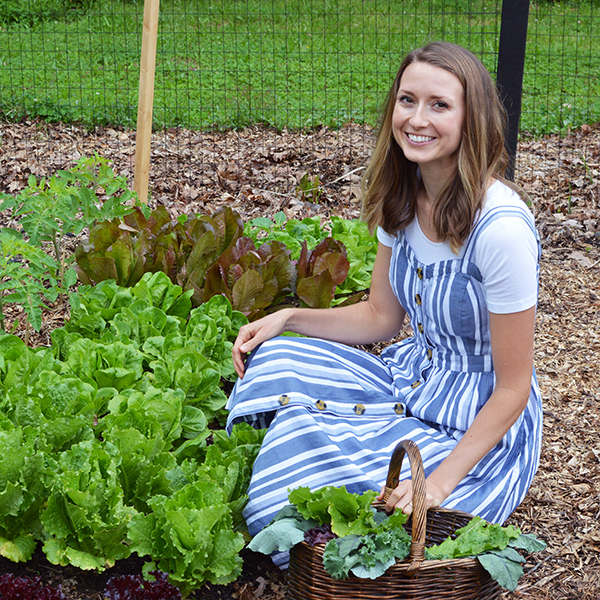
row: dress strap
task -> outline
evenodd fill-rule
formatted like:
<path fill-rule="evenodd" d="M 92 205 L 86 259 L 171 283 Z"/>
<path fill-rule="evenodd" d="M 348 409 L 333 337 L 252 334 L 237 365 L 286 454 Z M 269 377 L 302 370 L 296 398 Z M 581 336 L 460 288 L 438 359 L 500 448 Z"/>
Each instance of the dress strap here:
<path fill-rule="evenodd" d="M 478 239 L 488 226 L 499 218 L 506 217 L 514 217 L 521 218 L 528 226 L 536 238 L 538 249 L 538 261 L 541 255 L 541 246 L 539 236 L 531 215 L 524 207 L 510 206 L 496 206 L 486 212 L 477 222 L 467 241 L 465 252 L 462 260 L 471 262 L 476 245 Z"/>

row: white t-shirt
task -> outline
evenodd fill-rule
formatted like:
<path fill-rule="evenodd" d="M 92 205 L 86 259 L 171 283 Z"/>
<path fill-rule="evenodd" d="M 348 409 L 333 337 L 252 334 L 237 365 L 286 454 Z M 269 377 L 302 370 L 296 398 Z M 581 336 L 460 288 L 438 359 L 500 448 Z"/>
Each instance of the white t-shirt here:
<path fill-rule="evenodd" d="M 535 305 L 537 300 L 537 266 L 538 250 L 536 238 L 529 226 L 518 216 L 504 216 L 498 218 L 486 227 L 479 237 L 474 248 L 473 259 L 483 278 L 483 284 L 489 312 L 504 314 L 523 311 Z M 461 247 L 458 254 L 453 253 L 448 242 L 435 243 L 425 237 L 416 217 L 404 231 L 405 238 L 421 263 L 427 264 L 454 259 L 460 259 L 464 255 L 465 247 Z M 529 212 L 519 195 L 503 183 L 496 181 L 488 189 L 481 215 L 483 217 L 490 209 L 500 206 L 517 206 Z M 377 233 L 379 242 L 389 247 L 393 245 L 394 237 L 379 227 Z"/>

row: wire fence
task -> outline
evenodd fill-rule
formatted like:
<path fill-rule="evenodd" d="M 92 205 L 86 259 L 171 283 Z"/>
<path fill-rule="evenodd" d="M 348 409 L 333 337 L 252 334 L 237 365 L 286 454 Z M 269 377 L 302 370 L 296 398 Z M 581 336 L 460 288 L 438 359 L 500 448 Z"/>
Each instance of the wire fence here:
<path fill-rule="evenodd" d="M 314 143 L 312 133 L 324 127 L 342 137 L 350 124 L 364 128 L 363 142 L 367 154 L 382 103 L 404 53 L 435 39 L 461 44 L 476 53 L 494 76 L 497 68 L 502 11 L 502 0 L 196 0 L 162 0 L 160 8 L 154 100 L 154 161 L 160 160 L 175 174 L 197 158 L 198 137 L 189 133 L 261 126 L 266 140 L 275 131 L 304 131 L 303 144 Z M 0 0 L 0 118 L 3 122 L 73 123 L 90 131 L 116 130 L 125 147 L 133 143 L 136 124 L 143 10 L 143 0 Z M 565 136 L 574 129 L 600 121 L 600 44 L 597 26 L 599 0 L 576 0 L 566 3 L 541 0 L 530 5 L 526 49 L 520 130 L 522 140 L 550 135 Z"/>

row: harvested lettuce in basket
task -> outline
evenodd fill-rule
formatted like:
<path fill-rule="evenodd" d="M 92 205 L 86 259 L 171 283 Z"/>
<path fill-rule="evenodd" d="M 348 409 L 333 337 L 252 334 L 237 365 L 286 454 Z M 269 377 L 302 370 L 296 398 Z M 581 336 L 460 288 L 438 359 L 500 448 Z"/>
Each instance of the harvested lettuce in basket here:
<path fill-rule="evenodd" d="M 361 495 L 348 492 L 345 487 L 328 486 L 312 492 L 306 486 L 289 492 L 289 504 L 279 512 L 271 523 L 255 536 L 248 547 L 252 550 L 266 554 L 288 551 L 299 542 L 326 542 L 323 555 L 323 564 L 326 572 L 335 579 L 345 579 L 352 574 L 358 577 L 374 579 L 384 574 L 389 567 L 407 557 L 410 551 L 411 537 L 403 526 L 409 518 L 399 510 L 389 516 L 371 506 L 377 494 L 371 490 Z M 475 556 L 493 579 L 506 589 L 514 590 L 523 571 L 524 558 L 516 549 L 529 553 L 543 550 L 547 545 L 532 535 L 522 534 L 517 527 L 489 523 L 479 517 L 474 517 L 468 524 L 439 544 L 426 549 L 426 560 L 441 560 Z"/>
<path fill-rule="evenodd" d="M 481 564 L 496 581 L 503 587 L 512 591 L 516 589 L 519 579 L 523 574 L 522 564 L 524 560 L 521 554 L 514 548 L 522 549 L 529 553 L 543 550 L 547 545 L 532 535 L 522 534 L 518 528 L 511 525 L 504 527 L 500 525 L 489 523 L 479 517 L 474 517 L 465 527 L 456 530 L 454 539 L 449 537 L 442 543 L 426 549 L 426 559 L 442 559 L 457 558 L 469 556 L 476 557 Z"/>

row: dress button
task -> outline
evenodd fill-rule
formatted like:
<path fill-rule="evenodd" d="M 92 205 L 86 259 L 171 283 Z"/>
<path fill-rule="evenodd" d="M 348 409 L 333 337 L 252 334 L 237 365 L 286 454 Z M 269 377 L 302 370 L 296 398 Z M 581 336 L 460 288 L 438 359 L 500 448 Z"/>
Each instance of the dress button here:
<path fill-rule="evenodd" d="M 366 410 L 365 406 L 361 404 L 357 404 L 354 408 L 354 412 L 358 415 L 360 415 L 364 414 Z"/>
<path fill-rule="evenodd" d="M 286 406 L 288 404 L 290 400 L 289 396 L 285 395 L 281 395 L 278 400 L 280 405 L 282 406 Z"/>
<path fill-rule="evenodd" d="M 395 412 L 400 415 L 404 413 L 404 407 L 401 403 L 397 403 L 396 405 L 395 403 L 394 410 Z"/>
<path fill-rule="evenodd" d="M 418 330 L 420 334 L 421 332 L 421 335 L 424 331 L 424 327 L 422 323 L 418 323 Z"/>
<path fill-rule="evenodd" d="M 324 401 L 320 400 L 318 400 L 315 404 L 318 410 L 322 411 L 326 409 L 326 404 Z"/>
<path fill-rule="evenodd" d="M 423 279 L 423 271 L 421 267 L 420 266 L 417 270 L 417 275 L 419 279 Z"/>
<path fill-rule="evenodd" d="M 432 357 L 433 353 L 431 349 L 428 349 L 427 352 L 427 356 L 429 360 L 432 360 Z"/>
<path fill-rule="evenodd" d="M 418 387 L 421 383 L 421 381 L 419 380 L 417 380 L 411 384 L 411 388 L 414 389 Z"/>
<path fill-rule="evenodd" d="M 416 294 L 415 297 L 416 304 L 420 306 L 422 302 L 421 296 L 418 294 Z"/>

